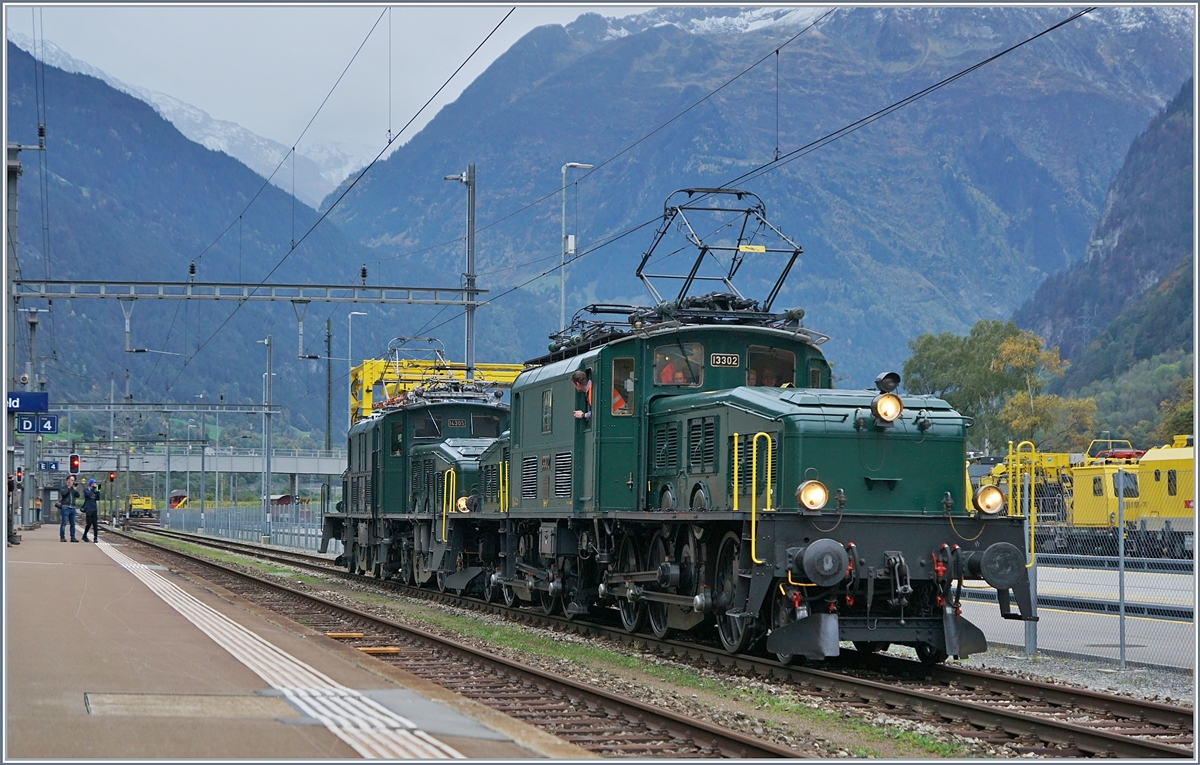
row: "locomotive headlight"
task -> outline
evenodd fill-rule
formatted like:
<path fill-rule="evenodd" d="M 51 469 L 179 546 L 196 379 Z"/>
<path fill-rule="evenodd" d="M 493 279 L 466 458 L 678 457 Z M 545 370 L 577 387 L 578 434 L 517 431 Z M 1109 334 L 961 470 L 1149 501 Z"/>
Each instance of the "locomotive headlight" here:
<path fill-rule="evenodd" d="M 891 392 L 878 395 L 872 402 L 872 411 L 875 417 L 884 422 L 890 423 L 894 421 L 899 417 L 903 410 L 903 405 L 899 396 Z"/>
<path fill-rule="evenodd" d="M 1006 498 L 1000 489 L 992 485 L 983 485 L 975 492 L 973 504 L 977 511 L 988 516 L 993 516 L 999 513 L 1004 507 L 1006 503 Z"/>
<path fill-rule="evenodd" d="M 466 513 L 470 511 L 468 506 L 467 497 L 459 497 L 456 503 L 456 507 L 458 512 L 462 513 Z"/>
<path fill-rule="evenodd" d="M 809 510 L 818 510 L 822 508 L 827 504 L 829 497 L 828 489 L 820 482 L 816 480 L 808 480 L 801 484 L 798 488 L 796 492 L 797 501 L 804 507 Z"/>

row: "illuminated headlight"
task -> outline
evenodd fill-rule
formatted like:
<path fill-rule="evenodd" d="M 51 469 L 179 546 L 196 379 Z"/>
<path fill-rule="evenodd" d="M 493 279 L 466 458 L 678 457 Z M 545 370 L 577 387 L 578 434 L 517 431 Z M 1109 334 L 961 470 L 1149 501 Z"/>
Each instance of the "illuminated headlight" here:
<path fill-rule="evenodd" d="M 468 505 L 467 498 L 465 497 L 459 497 L 456 503 L 456 507 L 458 512 L 465 513 L 470 512 Z"/>
<path fill-rule="evenodd" d="M 1005 496 L 1001 490 L 995 486 L 991 485 L 985 485 L 980 487 L 975 493 L 973 504 L 978 512 L 988 515 L 996 515 L 1004 509 L 1006 502 Z"/>
<path fill-rule="evenodd" d="M 872 413 L 879 419 L 885 422 L 893 422 L 899 417 L 903 410 L 903 405 L 899 396 L 893 393 L 883 393 L 876 397 L 872 403 Z"/>
<path fill-rule="evenodd" d="M 826 487 L 820 482 L 816 480 L 808 480 L 801 484 L 796 491 L 797 502 L 808 510 L 819 510 L 825 506 L 829 497 L 829 493 Z"/>

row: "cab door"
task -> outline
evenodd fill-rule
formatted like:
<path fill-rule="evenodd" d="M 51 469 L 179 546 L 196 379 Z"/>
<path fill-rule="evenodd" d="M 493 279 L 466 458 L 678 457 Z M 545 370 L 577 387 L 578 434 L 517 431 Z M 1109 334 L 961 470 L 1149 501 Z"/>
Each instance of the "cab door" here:
<path fill-rule="evenodd" d="M 595 426 L 597 457 L 594 461 L 595 475 L 591 484 L 595 490 L 595 509 L 607 511 L 640 509 L 638 486 L 642 480 L 640 476 L 638 439 L 642 417 L 638 415 L 639 388 L 641 384 L 633 344 L 626 347 L 620 346 L 610 355 L 602 355 L 598 361 L 598 386 L 594 391 Z"/>

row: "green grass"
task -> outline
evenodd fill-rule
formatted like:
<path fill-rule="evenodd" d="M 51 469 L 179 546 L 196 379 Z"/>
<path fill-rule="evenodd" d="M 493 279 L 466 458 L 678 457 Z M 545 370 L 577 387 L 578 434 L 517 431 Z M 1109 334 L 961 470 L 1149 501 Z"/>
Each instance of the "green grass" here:
<path fill-rule="evenodd" d="M 226 563 L 233 563 L 249 566 L 265 574 L 280 576 L 285 575 L 291 576 L 295 573 L 290 569 L 273 564 L 256 560 L 247 556 L 228 553 L 203 546 L 180 540 L 145 534 L 135 533 L 134 536 L 139 537 L 163 546 L 198 556 Z M 303 578 L 303 575 L 294 575 L 298 578 Z"/>

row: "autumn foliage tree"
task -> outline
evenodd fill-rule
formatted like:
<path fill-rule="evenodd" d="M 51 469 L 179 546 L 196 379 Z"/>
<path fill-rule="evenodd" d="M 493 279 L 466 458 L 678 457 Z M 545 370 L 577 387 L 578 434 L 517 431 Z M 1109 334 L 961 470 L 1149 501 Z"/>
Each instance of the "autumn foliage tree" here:
<path fill-rule="evenodd" d="M 1062 375 L 1066 366 L 1055 347 L 1045 349 L 1042 339 L 1032 332 L 1021 330 L 1011 322 L 980 320 L 965 337 L 950 333 L 920 335 L 909 343 L 913 353 L 903 366 L 906 388 L 912 392 L 939 395 L 975 422 L 969 437 L 973 444 L 987 451 L 996 451 L 1004 440 L 1031 441 L 1041 450 L 1079 451 L 1085 448 L 1093 430 L 1096 407 L 1094 399 L 1066 399 L 1043 391 L 1048 380 Z"/>

